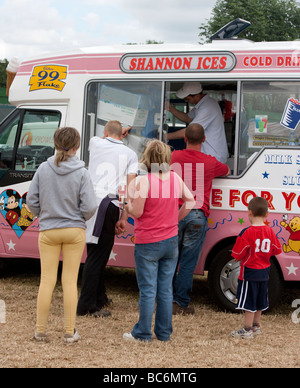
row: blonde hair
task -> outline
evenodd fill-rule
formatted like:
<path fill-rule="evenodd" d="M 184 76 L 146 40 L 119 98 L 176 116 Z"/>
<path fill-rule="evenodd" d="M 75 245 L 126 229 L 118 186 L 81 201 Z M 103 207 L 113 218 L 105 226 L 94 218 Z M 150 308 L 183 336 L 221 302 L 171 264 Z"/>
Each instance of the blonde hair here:
<path fill-rule="evenodd" d="M 122 135 L 122 126 L 120 122 L 116 120 L 112 120 L 108 122 L 107 123 L 104 128 L 104 131 L 107 131 L 108 135 L 111 135 L 116 136 L 120 138 Z"/>
<path fill-rule="evenodd" d="M 170 171 L 171 152 L 171 148 L 166 144 L 156 139 L 153 139 L 148 142 L 141 158 L 140 163 L 143 164 L 148 172 L 166 172 Z"/>
<path fill-rule="evenodd" d="M 59 166 L 60 163 L 65 161 L 69 158 L 68 151 L 73 148 L 79 149 L 80 145 L 80 134 L 75 128 L 71 127 L 62 127 L 64 128 L 59 128 L 55 131 L 54 136 L 54 146 L 57 151 L 55 159 L 55 166 Z"/>

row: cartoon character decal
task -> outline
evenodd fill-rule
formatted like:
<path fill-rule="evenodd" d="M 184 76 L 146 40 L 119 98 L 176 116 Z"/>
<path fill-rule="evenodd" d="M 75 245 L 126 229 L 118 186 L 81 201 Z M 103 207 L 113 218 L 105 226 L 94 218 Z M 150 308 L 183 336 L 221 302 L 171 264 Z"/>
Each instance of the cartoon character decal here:
<path fill-rule="evenodd" d="M 13 190 L 8 190 L 6 191 L 7 201 L 5 206 L 5 202 L 4 197 L 3 195 L 0 200 L 1 204 L 3 203 L 2 207 L 4 211 L 6 211 L 5 217 L 10 226 L 13 227 L 14 225 L 18 220 L 20 216 L 20 209 L 19 205 L 20 199 L 20 195 L 16 192 Z"/>
<path fill-rule="evenodd" d="M 296 216 L 292 218 L 288 225 L 288 215 L 284 215 L 282 223 L 276 218 L 272 220 L 266 220 L 264 224 L 271 226 L 274 230 L 278 239 L 284 242 L 282 246 L 284 253 L 297 252 L 300 256 L 300 216 Z M 246 218 L 241 218 L 239 213 L 234 217 L 232 213 L 228 213 L 226 217 L 221 220 L 220 218 L 214 219 L 211 216 L 208 220 L 208 232 L 213 231 L 217 229 L 222 228 L 224 224 L 232 223 L 241 225 L 239 226 L 247 225 Z M 134 234 L 129 234 L 125 232 L 122 236 L 116 236 L 120 239 L 125 239 L 130 238 L 131 242 L 134 243 Z M 282 235 L 284 228 L 290 233 L 290 237 L 287 245 L 283 235 Z M 130 225 L 134 226 L 134 219 L 130 216 L 127 221 Z"/>
<path fill-rule="evenodd" d="M 31 224 L 36 218 L 27 206 L 26 202 L 27 192 L 21 197 L 19 193 L 12 189 L 4 190 L 0 195 L 0 212 L 4 218 L 2 225 L 10 227 L 16 234 L 20 238 L 24 232 Z"/>
<path fill-rule="evenodd" d="M 286 253 L 293 252 L 291 251 L 298 253 L 300 256 L 300 217 L 296 216 L 290 220 L 289 224 L 288 221 L 288 216 L 284 214 L 283 220 L 281 224 L 290 234 L 290 239 L 289 237 L 288 246 L 287 244 L 283 244 L 283 251 Z"/>
<path fill-rule="evenodd" d="M 26 202 L 27 194 L 28 193 L 25 193 L 22 198 L 22 207 L 20 217 L 17 223 L 18 226 L 24 231 L 26 230 L 28 226 L 30 226 L 33 221 L 34 221 L 36 217 L 34 215 L 30 210 Z"/>

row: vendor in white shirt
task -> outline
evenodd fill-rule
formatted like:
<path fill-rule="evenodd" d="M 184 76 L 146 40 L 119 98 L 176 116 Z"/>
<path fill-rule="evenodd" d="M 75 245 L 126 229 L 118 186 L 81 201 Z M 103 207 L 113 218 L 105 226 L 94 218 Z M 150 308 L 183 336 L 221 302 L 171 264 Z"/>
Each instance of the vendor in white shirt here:
<path fill-rule="evenodd" d="M 223 163 L 227 163 L 228 154 L 228 150 L 225 132 L 223 115 L 221 110 L 217 101 L 204 94 L 202 86 L 199 82 L 186 82 L 183 86 L 176 94 L 178 98 L 182 99 L 190 104 L 195 106 L 189 113 L 185 113 L 178 110 L 172 105 L 167 102 L 165 108 L 178 119 L 186 124 L 197 123 L 204 127 L 206 139 L 202 146 L 202 152 L 208 155 L 214 156 L 218 160 Z M 184 138 L 185 128 L 168 134 L 168 140 L 179 139 Z"/>

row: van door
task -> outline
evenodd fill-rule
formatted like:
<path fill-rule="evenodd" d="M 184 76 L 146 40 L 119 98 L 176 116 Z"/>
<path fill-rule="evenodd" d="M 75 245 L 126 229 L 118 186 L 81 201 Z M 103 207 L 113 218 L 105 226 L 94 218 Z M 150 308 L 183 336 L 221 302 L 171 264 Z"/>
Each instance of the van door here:
<path fill-rule="evenodd" d="M 55 150 L 53 140 L 54 133 L 57 128 L 65 124 L 67 106 L 27 107 L 16 108 L 1 124 L 0 129 L 0 232 L 1 239 L 0 250 L 0 256 L 23 257 L 39 257 L 37 241 L 38 222 L 28 208 L 26 204 L 26 198 L 28 189 L 33 176 L 38 167 L 51 156 L 53 155 Z"/>

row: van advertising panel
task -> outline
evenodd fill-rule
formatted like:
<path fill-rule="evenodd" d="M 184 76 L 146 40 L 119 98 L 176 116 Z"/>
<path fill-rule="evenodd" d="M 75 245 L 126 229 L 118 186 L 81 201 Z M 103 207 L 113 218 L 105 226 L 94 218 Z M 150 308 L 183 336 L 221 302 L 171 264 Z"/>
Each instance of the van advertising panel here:
<path fill-rule="evenodd" d="M 155 54 L 126 54 L 121 58 L 120 65 L 121 70 L 127 73 L 146 73 L 153 72 L 157 73 L 170 72 L 228 72 L 234 69 L 236 62 L 236 58 L 234 54 L 229 52 L 203 52 L 199 53 L 187 53 L 177 54 L 173 53 Z"/>

